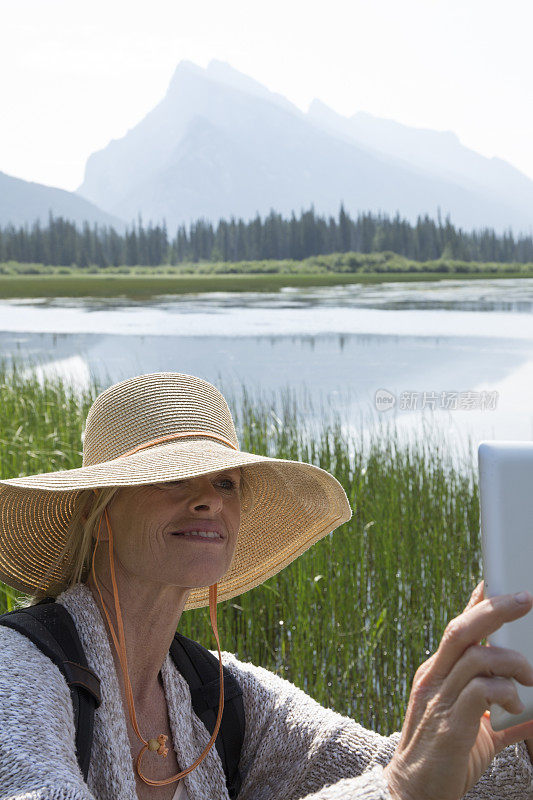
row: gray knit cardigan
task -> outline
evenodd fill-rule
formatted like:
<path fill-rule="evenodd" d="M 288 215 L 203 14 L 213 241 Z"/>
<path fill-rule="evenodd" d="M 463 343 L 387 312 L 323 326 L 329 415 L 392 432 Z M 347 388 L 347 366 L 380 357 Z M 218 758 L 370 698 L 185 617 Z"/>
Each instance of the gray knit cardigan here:
<path fill-rule="evenodd" d="M 93 747 L 87 784 L 83 780 L 76 760 L 74 719 L 69 689 L 58 668 L 18 632 L 0 626 L 0 798 L 15 800 L 133 800 L 137 797 L 131 752 L 113 659 L 104 621 L 89 589 L 80 583 L 57 598 L 73 616 L 90 667 L 101 677 L 102 703 L 96 712 Z M 243 689 L 246 718 L 246 732 L 240 765 L 243 778 L 240 800 L 391 800 L 382 767 L 390 761 L 400 737 L 399 731 L 387 737 L 362 727 L 355 721 L 321 706 L 291 683 L 262 668 L 238 661 L 232 654 L 224 653 L 222 658 Z M 209 738 L 203 723 L 193 714 L 188 686 L 168 655 L 162 667 L 162 678 L 178 764 L 190 765 L 204 748 Z M 532 789 L 533 768 L 524 742 L 507 747 L 497 756 L 466 799 L 527 800 Z M 183 779 L 190 800 L 228 800 L 223 768 L 214 747 L 199 767 Z"/>

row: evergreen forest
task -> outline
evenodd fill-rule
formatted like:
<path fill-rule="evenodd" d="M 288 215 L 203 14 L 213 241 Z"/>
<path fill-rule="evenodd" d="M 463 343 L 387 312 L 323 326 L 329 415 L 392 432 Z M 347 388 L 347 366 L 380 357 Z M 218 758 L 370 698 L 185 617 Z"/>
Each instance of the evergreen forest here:
<path fill-rule="evenodd" d="M 127 265 L 156 265 L 205 262 L 235 262 L 248 260 L 285 259 L 301 260 L 311 256 L 335 253 L 375 253 L 387 251 L 418 261 L 445 259 L 504 263 L 533 261 L 533 238 L 531 234 L 515 235 L 509 230 L 500 235 L 490 228 L 467 232 L 451 224 L 449 216 L 443 221 L 439 212 L 436 222 L 426 215 L 413 224 L 397 215 L 392 218 L 382 214 L 362 213 L 352 219 L 342 204 L 337 218 L 317 215 L 313 207 L 287 220 L 273 210 L 263 219 L 258 215 L 251 221 L 241 219 L 219 220 L 218 225 L 203 219 L 179 227 L 173 238 L 168 233 L 165 224 L 144 224 L 140 218 L 123 231 L 86 223 L 80 227 L 63 218 L 50 215 L 46 226 L 37 223 L 20 227 L 10 225 L 0 228 L 0 262 L 17 262 L 85 268 Z"/>

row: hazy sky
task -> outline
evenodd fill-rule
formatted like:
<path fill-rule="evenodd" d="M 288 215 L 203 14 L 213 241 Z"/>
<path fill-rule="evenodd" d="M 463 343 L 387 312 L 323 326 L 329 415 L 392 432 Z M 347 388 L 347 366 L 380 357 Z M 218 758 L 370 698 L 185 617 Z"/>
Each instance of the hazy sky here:
<path fill-rule="evenodd" d="M 178 61 L 188 59 L 205 68 L 213 57 L 224 61 L 285 96 L 304 111 L 315 96 L 345 116 L 361 110 L 411 125 L 456 132 L 464 144 L 485 155 L 503 157 L 533 178 L 533 94 L 531 40 L 533 5 L 525 0 L 355 0 L 269 0 L 268 4 L 244 0 L 90 0 L 0 0 L 0 110 L 0 170 L 16 176 L 72 190 L 81 184 L 86 157 L 135 125 L 163 96 Z"/>

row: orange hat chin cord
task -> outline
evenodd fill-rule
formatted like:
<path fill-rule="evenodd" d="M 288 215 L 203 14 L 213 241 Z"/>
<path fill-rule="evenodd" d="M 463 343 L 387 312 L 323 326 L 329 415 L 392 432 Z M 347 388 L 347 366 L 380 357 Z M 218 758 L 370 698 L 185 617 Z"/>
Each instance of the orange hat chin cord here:
<path fill-rule="evenodd" d="M 98 584 L 94 567 L 95 556 L 99 541 L 102 516 L 99 523 L 96 544 L 93 551 L 92 564 L 92 571 L 103 609 L 106 616 L 113 641 L 117 652 L 123 675 L 127 702 L 132 726 L 136 734 L 143 743 L 136 761 L 136 767 L 139 777 L 147 784 L 153 786 L 163 786 L 179 780 L 194 770 L 205 758 L 215 742 L 220 727 L 224 705 L 223 669 L 217 622 L 217 583 L 209 586 L 209 601 L 211 625 L 216 640 L 219 660 L 219 673 L 220 689 L 218 715 L 213 733 L 205 749 L 190 767 L 171 777 L 164 780 L 153 780 L 145 776 L 141 770 L 141 762 L 144 752 L 148 749 L 166 758 L 169 749 L 164 745 L 168 737 L 163 734 L 149 740 L 144 739 L 139 730 L 137 723 L 134 704 L 133 694 L 128 671 L 124 630 L 118 596 L 114 564 L 112 530 L 106 508 L 104 510 L 109 533 L 109 551 L 110 569 L 113 588 L 115 610 L 118 627 L 118 638 L 106 607 Z M 98 490 L 93 490 L 96 495 Z"/>

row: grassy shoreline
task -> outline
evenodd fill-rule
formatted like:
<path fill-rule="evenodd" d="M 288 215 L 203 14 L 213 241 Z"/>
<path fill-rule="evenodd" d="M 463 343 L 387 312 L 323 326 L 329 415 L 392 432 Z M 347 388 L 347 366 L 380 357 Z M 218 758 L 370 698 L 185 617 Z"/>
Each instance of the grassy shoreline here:
<path fill-rule="evenodd" d="M 0 299 L 70 297 L 125 297 L 141 300 L 161 295 L 176 295 L 207 292 L 273 292 L 285 287 L 301 288 L 358 284 L 377 284 L 385 282 L 399 282 L 457 280 L 474 280 L 510 278 L 533 278 L 533 267 L 530 272 L 508 272 L 496 274 L 492 272 L 453 273 L 419 272 L 340 273 L 334 272 L 309 274 L 305 273 L 249 274 L 199 274 L 195 275 L 181 274 L 169 275 L 123 274 L 78 274 L 0 275 Z"/>
<path fill-rule="evenodd" d="M 163 264 L 158 266 L 126 265 L 101 268 L 94 266 L 85 268 L 13 262 L 0 263 L 0 298 L 49 297 L 102 297 L 123 296 L 141 299 L 167 294 L 174 295 L 203 292 L 277 291 L 284 287 L 302 288 L 351 284 L 355 283 L 374 284 L 385 282 L 435 281 L 446 279 L 477 279 L 533 277 L 533 263 L 470 262 L 446 259 L 420 262 L 386 251 L 373 253 L 346 252 L 314 256 L 299 261 L 270 259 L 257 261 L 180 263 L 175 265 Z"/>

